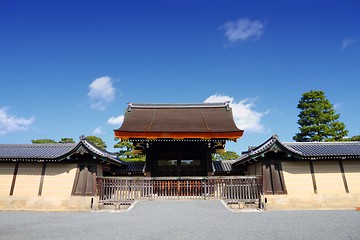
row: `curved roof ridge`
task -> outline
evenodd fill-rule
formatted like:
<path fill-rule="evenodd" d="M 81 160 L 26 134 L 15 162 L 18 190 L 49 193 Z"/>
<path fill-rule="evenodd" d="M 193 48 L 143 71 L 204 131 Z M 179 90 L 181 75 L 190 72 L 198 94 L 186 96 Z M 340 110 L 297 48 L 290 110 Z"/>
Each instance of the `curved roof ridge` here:
<path fill-rule="evenodd" d="M 91 142 L 86 139 L 82 140 L 79 142 L 83 142 L 85 146 L 86 146 L 95 153 L 97 153 L 101 156 L 106 157 L 118 158 L 117 157 L 116 153 L 109 152 L 105 150 L 101 149 L 96 146 Z"/>
<path fill-rule="evenodd" d="M 243 151 L 242 154 L 250 154 L 255 153 L 262 150 L 262 149 L 267 147 L 267 146 L 271 144 L 278 139 L 278 136 L 276 135 L 272 135 L 271 137 L 264 142 L 258 146 L 254 148 L 249 147 L 248 151 Z"/>
<path fill-rule="evenodd" d="M 266 141 L 257 147 L 242 153 L 241 157 L 233 164 L 239 164 L 249 162 L 257 158 L 268 151 L 272 151 L 273 150 L 278 151 L 274 147 L 275 145 L 283 151 L 295 156 L 296 158 L 305 159 L 318 159 L 335 158 L 333 157 L 341 158 L 345 157 L 350 158 L 360 157 L 360 141 L 342 142 L 281 142 L 275 134 Z"/>
<path fill-rule="evenodd" d="M 238 163 L 243 162 L 251 161 L 253 158 L 257 158 L 258 156 L 263 154 L 272 149 L 274 145 L 276 145 L 296 155 L 301 156 L 303 155 L 303 153 L 284 144 L 280 141 L 278 136 L 273 134 L 270 138 L 257 147 L 244 152 L 243 151 L 241 156 L 234 164 Z"/>
<path fill-rule="evenodd" d="M 198 108 L 217 107 L 227 107 L 229 106 L 229 102 L 218 102 L 216 103 L 128 103 L 128 109 L 135 108 Z"/>
<path fill-rule="evenodd" d="M 112 153 L 105 150 L 100 149 L 87 140 L 83 135 L 78 143 L 64 143 L 42 144 L 0 144 L 0 159 L 8 161 L 9 160 L 16 160 L 23 161 L 21 160 L 33 161 L 42 160 L 57 161 L 61 161 L 67 158 L 73 154 L 78 152 L 81 147 L 85 148 L 93 154 L 99 156 L 104 160 L 120 165 L 126 164 L 118 158 L 116 153 Z"/>

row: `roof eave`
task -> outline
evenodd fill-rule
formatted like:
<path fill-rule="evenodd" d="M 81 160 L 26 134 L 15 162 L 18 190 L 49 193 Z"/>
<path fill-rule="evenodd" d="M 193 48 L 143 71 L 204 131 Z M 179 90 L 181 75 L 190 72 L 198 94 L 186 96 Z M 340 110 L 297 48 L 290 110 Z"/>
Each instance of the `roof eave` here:
<path fill-rule="evenodd" d="M 66 159 L 69 159 L 71 155 L 78 153 L 82 154 L 82 149 L 89 153 L 89 152 L 97 158 L 101 160 L 106 161 L 115 165 L 119 166 L 126 165 L 124 162 L 119 159 L 115 159 L 113 155 L 109 153 L 104 150 L 100 149 L 95 146 L 90 142 L 85 139 L 81 139 L 77 145 L 70 151 L 57 158 L 58 161 L 62 161 Z"/>
<path fill-rule="evenodd" d="M 114 136 L 122 140 L 135 139 L 161 139 L 166 138 L 179 140 L 186 139 L 209 139 L 207 140 L 214 139 L 225 139 L 235 141 L 243 135 L 243 130 L 227 132 L 148 132 L 144 131 L 140 132 L 130 131 L 124 131 L 114 130 Z"/>
<path fill-rule="evenodd" d="M 257 161 L 256 159 L 260 157 L 264 156 L 264 154 L 270 151 L 274 151 L 274 147 L 275 145 L 278 149 L 288 153 L 290 155 L 300 159 L 303 157 L 302 153 L 294 150 L 295 149 L 290 148 L 285 145 L 278 139 L 277 135 L 274 135 L 271 137 L 266 141 L 254 149 L 246 152 L 245 151 L 244 156 L 240 157 L 239 160 L 233 163 L 235 165 L 239 165 L 248 163 L 252 161 Z"/>

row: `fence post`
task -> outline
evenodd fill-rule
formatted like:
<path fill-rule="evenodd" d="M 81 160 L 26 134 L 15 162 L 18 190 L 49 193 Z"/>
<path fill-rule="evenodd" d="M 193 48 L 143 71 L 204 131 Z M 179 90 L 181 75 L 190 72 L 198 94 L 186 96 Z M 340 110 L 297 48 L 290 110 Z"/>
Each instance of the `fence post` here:
<path fill-rule="evenodd" d="M 206 188 L 206 181 L 205 183 L 206 179 L 202 179 L 201 183 L 203 184 L 201 184 L 202 186 L 204 196 L 204 200 L 206 200 L 206 191 L 207 193 Z"/>

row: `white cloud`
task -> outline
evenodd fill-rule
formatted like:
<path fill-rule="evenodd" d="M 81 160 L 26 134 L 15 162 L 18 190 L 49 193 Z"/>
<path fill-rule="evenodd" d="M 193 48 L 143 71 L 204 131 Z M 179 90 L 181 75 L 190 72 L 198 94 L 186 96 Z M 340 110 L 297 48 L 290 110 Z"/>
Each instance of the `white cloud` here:
<path fill-rule="evenodd" d="M 116 90 L 113 85 L 113 79 L 107 76 L 105 76 L 95 79 L 89 86 L 89 90 L 88 94 L 87 94 L 93 102 L 95 103 L 91 104 L 91 108 L 99 110 L 105 110 L 106 108 L 106 104 L 111 103 L 115 98 L 115 94 Z"/>
<path fill-rule="evenodd" d="M 353 39 L 346 39 L 342 41 L 342 50 L 343 50 L 353 44 L 357 42 L 357 40 Z"/>
<path fill-rule="evenodd" d="M 121 115 L 117 117 L 110 117 L 112 118 L 108 119 L 107 124 L 114 125 L 119 125 L 119 126 L 123 123 L 124 117 L 124 115 Z"/>
<path fill-rule="evenodd" d="M 204 102 L 206 103 L 210 103 L 230 101 L 230 106 L 232 109 L 234 120 L 238 128 L 244 130 L 248 132 L 263 133 L 265 132 L 265 128 L 261 123 L 261 118 L 269 112 L 258 112 L 252 109 L 255 105 L 255 100 L 248 98 L 242 100 L 238 102 L 234 101 L 233 97 L 215 94 L 207 98 Z"/>
<path fill-rule="evenodd" d="M 102 131 L 101 127 L 99 127 L 95 128 L 92 132 L 92 135 L 102 135 L 106 133 Z"/>
<path fill-rule="evenodd" d="M 225 35 L 227 39 L 230 43 L 234 43 L 238 41 L 246 41 L 249 39 L 258 40 L 256 39 L 260 38 L 263 33 L 264 29 L 264 25 L 261 21 L 257 20 L 252 21 L 252 20 L 246 18 L 242 19 L 239 19 L 235 21 L 231 21 L 227 22 L 219 28 L 225 30 Z"/>
<path fill-rule="evenodd" d="M 34 123 L 35 119 L 34 117 L 26 118 L 19 118 L 15 116 L 8 115 L 7 110 L 9 109 L 2 107 L 0 109 L 0 136 L 3 136 L 7 134 L 12 132 L 23 131 L 27 131 L 32 123 Z"/>

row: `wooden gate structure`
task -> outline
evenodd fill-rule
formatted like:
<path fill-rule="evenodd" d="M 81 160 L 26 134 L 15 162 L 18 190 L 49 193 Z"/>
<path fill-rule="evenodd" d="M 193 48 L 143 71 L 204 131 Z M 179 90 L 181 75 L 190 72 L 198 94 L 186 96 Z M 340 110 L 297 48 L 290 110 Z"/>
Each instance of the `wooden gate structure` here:
<path fill-rule="evenodd" d="M 262 193 L 262 177 L 248 176 L 236 176 L 232 177 L 140 177 L 97 177 L 97 184 L 98 194 L 100 203 L 107 204 L 129 204 L 137 200 L 172 199 L 222 199 L 230 203 L 240 202 L 251 203 L 258 202 Z"/>
<path fill-rule="evenodd" d="M 231 203 L 240 202 L 251 203 L 258 202 L 262 192 L 262 178 L 254 176 L 231 176 L 235 173 L 230 169 L 225 172 L 226 176 L 213 176 L 217 173 L 213 163 L 212 154 L 225 152 L 225 145 L 227 141 L 235 141 L 243 135 L 243 131 L 236 127 L 229 101 L 221 103 L 181 104 L 143 104 L 129 103 L 125 114 L 123 123 L 119 129 L 114 130 L 114 136 L 122 141 L 132 142 L 133 152 L 137 154 L 144 154 L 146 158 L 142 176 L 136 177 L 97 177 L 97 184 L 100 203 L 109 204 L 130 203 L 136 200 L 145 199 L 151 200 L 156 199 L 221 199 Z M 117 171 L 127 172 L 125 165 L 116 169 L 110 169 L 112 176 L 116 176 Z"/>

